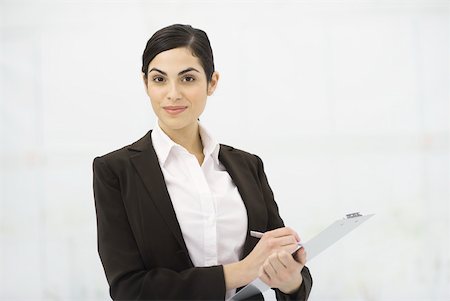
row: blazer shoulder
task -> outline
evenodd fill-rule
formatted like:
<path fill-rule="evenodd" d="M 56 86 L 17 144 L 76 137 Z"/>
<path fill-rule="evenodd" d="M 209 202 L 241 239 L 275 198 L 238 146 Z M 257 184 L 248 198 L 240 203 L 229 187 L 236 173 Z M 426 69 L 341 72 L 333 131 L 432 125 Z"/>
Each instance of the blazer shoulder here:
<path fill-rule="evenodd" d="M 241 149 L 235 148 L 231 146 L 224 144 L 220 144 L 220 148 L 221 150 L 223 155 L 226 155 L 231 154 L 234 156 L 238 157 L 239 159 L 251 164 L 258 165 L 262 164 L 262 162 L 261 158 L 257 155 L 246 151 Z"/>
<path fill-rule="evenodd" d="M 142 150 L 151 145 L 151 135 L 150 137 L 151 130 L 141 138 L 134 142 L 105 154 L 104 155 L 96 156 L 93 163 L 95 165 L 97 161 L 105 162 L 109 165 L 116 165 L 124 162 L 129 160 L 130 152 L 138 152 Z"/>

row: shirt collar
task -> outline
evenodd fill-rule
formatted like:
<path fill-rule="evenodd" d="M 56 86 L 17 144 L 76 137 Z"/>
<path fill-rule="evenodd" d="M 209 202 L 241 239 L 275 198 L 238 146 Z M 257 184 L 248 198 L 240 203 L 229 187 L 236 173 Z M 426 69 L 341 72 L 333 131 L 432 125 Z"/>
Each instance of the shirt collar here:
<path fill-rule="evenodd" d="M 157 122 L 151 134 L 153 145 L 159 161 L 161 165 L 165 164 L 170 155 L 172 150 L 177 148 L 186 151 L 184 147 L 176 143 L 162 130 Z M 210 133 L 204 126 L 199 123 L 199 127 L 200 135 L 202 140 L 203 148 L 203 153 L 206 159 L 211 156 L 216 164 L 220 165 L 218 157 L 219 155 L 220 146 L 213 137 Z"/>
<path fill-rule="evenodd" d="M 157 122 L 151 134 L 152 140 L 153 145 L 159 161 L 162 166 L 164 165 L 173 147 L 174 147 L 179 144 L 177 144 L 166 135 L 160 127 L 158 123 L 159 122 Z"/>
<path fill-rule="evenodd" d="M 219 155 L 220 146 L 219 144 L 210 133 L 203 125 L 199 123 L 199 127 L 200 135 L 202 140 L 203 148 L 203 152 L 205 157 L 205 161 L 210 155 L 218 166 L 219 165 L 220 165 L 218 157 Z"/>

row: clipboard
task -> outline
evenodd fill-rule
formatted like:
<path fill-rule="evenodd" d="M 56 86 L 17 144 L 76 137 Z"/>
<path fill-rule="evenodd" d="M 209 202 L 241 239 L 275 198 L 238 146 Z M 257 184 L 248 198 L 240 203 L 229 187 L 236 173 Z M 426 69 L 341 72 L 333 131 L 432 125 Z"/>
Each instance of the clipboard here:
<path fill-rule="evenodd" d="M 299 243 L 297 248 L 294 252 L 303 247 L 307 254 L 307 261 L 312 259 L 356 228 L 373 216 L 375 214 L 362 215 L 358 212 L 355 213 L 347 214 L 345 218 L 337 220 L 330 225 L 316 236 L 304 243 Z M 254 295 L 268 290 L 271 288 L 258 278 L 257 278 L 227 300 L 228 301 L 237 301 L 245 299 Z"/>

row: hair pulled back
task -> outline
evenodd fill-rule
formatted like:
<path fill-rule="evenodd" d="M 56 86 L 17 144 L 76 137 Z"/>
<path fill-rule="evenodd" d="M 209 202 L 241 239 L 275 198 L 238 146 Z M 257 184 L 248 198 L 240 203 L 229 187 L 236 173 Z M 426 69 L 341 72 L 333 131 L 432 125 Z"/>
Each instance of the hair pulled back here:
<path fill-rule="evenodd" d="M 214 62 L 212 49 L 207 34 L 202 30 L 194 28 L 190 25 L 174 24 L 163 28 L 154 33 L 152 37 L 148 41 L 142 56 L 142 71 L 147 78 L 148 67 L 151 61 L 160 53 L 172 49 L 182 47 L 186 47 L 191 50 L 193 56 L 198 58 L 206 74 L 207 81 L 210 82 L 214 71 Z"/>

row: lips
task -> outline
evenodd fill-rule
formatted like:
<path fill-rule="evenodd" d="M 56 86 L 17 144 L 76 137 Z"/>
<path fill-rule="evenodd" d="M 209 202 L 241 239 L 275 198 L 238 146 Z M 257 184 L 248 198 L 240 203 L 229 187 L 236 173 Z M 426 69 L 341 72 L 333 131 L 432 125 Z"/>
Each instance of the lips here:
<path fill-rule="evenodd" d="M 187 109 L 187 106 L 166 106 L 162 108 L 171 115 L 176 115 L 181 113 Z"/>

